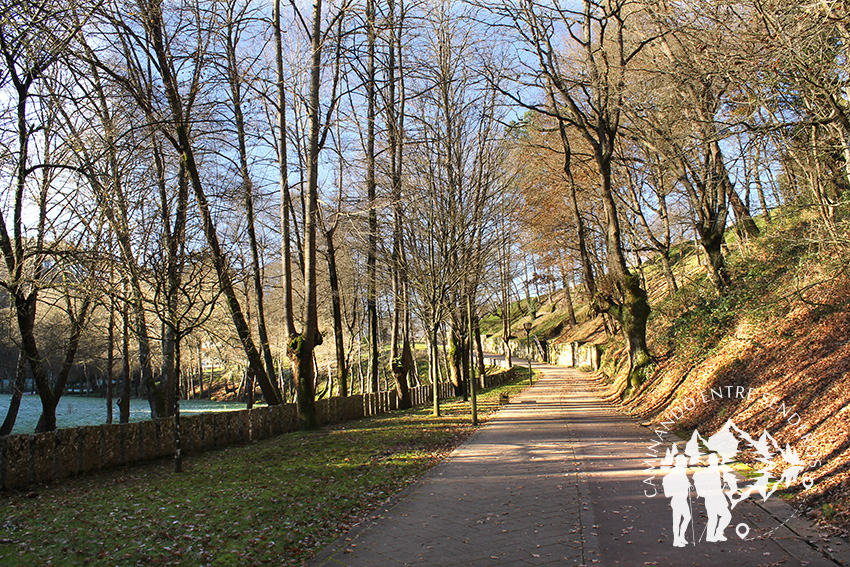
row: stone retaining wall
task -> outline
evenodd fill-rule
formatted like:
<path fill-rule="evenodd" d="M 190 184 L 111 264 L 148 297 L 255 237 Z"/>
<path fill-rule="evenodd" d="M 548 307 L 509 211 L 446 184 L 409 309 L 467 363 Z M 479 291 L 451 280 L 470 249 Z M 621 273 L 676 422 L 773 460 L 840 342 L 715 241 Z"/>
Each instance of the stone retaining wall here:
<path fill-rule="evenodd" d="M 580 368 L 585 367 L 589 368 L 594 371 L 598 370 L 600 366 L 601 354 L 601 350 L 598 345 L 591 343 L 564 343 L 560 344 L 550 345 L 550 349 L 549 354 L 553 364 L 564 366 Z"/>
<path fill-rule="evenodd" d="M 594 371 L 600 369 L 601 349 L 599 345 L 593 343 L 573 342 L 556 344 L 550 341 L 546 346 L 549 363 L 554 365 L 579 368 L 586 367 Z M 513 356 L 520 358 L 527 359 L 528 351 L 526 340 L 512 340 L 510 342 Z M 485 339 L 485 348 L 493 352 L 501 352 L 502 345 L 491 339 Z M 537 346 L 532 345 L 532 360 L 539 360 L 540 352 Z M 503 363 L 491 359 L 492 364 Z"/>

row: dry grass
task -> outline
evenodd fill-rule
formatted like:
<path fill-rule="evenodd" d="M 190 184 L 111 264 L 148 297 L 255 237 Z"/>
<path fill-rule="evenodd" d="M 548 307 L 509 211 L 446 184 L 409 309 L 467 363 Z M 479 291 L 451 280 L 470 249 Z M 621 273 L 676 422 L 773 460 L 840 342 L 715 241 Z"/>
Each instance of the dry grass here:
<path fill-rule="evenodd" d="M 801 223 L 751 243 L 744 256 L 734 255 L 730 263 L 734 277 L 734 287 L 726 297 L 717 297 L 704 283 L 684 290 L 679 297 L 657 308 L 650 332 L 652 350 L 660 358 L 655 372 L 638 394 L 623 404 L 624 411 L 658 423 L 665 411 L 690 398 L 695 399 L 712 388 L 740 385 L 753 390 L 747 399 L 700 402 L 676 424 L 685 432 L 698 427 L 701 432 L 717 430 L 728 418 L 749 432 L 770 431 L 781 444 L 803 444 L 810 452 L 808 460 L 814 484 L 808 491 L 797 485 L 789 494 L 816 518 L 844 528 L 850 528 L 850 318 L 850 277 L 846 262 L 846 250 L 810 247 L 805 240 L 806 223 Z"/>

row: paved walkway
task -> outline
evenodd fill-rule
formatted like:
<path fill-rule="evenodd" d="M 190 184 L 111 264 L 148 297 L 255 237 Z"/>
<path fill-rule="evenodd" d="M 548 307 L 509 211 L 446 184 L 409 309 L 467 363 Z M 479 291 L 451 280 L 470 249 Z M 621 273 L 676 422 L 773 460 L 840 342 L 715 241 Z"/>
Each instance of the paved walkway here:
<path fill-rule="evenodd" d="M 534 366 L 545 376 L 510 404 L 462 446 L 404 493 L 399 500 L 321 552 L 311 565 L 382 566 L 416 565 L 455 566 L 516 565 L 616 565 L 787 566 L 833 567 L 847 564 L 846 542 L 826 539 L 801 519 L 790 522 L 793 532 L 776 520 L 790 515 L 790 508 L 778 502 L 778 509 L 765 509 L 748 501 L 735 508 L 753 528 L 746 542 L 739 539 L 730 527 L 727 543 L 700 543 L 683 548 L 672 547 L 670 501 L 660 495 L 653 498 L 644 497 L 644 457 L 650 433 L 605 405 L 594 391 L 594 382 L 586 375 L 575 370 L 538 364 Z M 833 561 L 807 542 L 832 549 Z"/>

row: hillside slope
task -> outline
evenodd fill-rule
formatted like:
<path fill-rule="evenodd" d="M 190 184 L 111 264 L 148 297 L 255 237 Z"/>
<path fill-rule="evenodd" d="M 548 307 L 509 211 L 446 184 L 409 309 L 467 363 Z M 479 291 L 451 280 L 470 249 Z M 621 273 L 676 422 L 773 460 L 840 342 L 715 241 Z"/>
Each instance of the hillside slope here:
<path fill-rule="evenodd" d="M 848 241 L 825 248 L 820 239 L 809 239 L 815 229 L 809 218 L 795 214 L 764 228 L 764 236 L 744 244 L 730 234 L 727 258 L 734 283 L 726 295 L 720 296 L 711 288 L 693 253 L 693 244 L 680 246 L 676 269 L 682 288 L 671 298 L 657 268 L 650 263 L 643 266 L 653 310 L 648 331 L 649 344 L 656 362 L 650 377 L 630 398 L 620 401 L 628 358 L 617 335 L 605 342 L 600 379 L 606 382 L 611 401 L 652 429 L 686 403 L 696 406 L 677 418 L 674 430 L 685 437 L 696 427 L 702 432 L 718 430 L 729 418 L 746 431 L 769 431 L 781 446 L 804 439 L 813 468 L 805 472 L 815 481 L 809 490 L 798 484 L 791 494 L 812 516 L 850 528 L 850 268 L 847 261 Z M 730 405 L 728 399 L 719 401 L 704 393 L 724 391 L 733 392 L 740 388 L 747 394 Z M 569 325 L 554 342 L 572 340 Z M 600 319 L 582 324 L 585 335 L 589 326 L 603 329 Z M 557 319 L 562 306 L 557 302 L 548 308 Z M 702 398 L 706 403 L 692 404 Z"/>
<path fill-rule="evenodd" d="M 658 360 L 656 370 L 635 396 L 622 403 L 623 410 L 651 423 L 659 424 L 665 410 L 718 388 L 745 387 L 748 397 L 736 401 L 733 411 L 718 411 L 720 401 L 700 404 L 678 422 L 682 430 L 715 431 L 729 418 L 748 431 L 769 431 L 781 445 L 804 439 L 815 467 L 809 472 L 814 482 L 809 490 L 798 489 L 794 495 L 815 517 L 850 528 L 850 277 L 845 255 L 809 249 L 805 244 L 806 222 L 791 229 L 771 233 L 751 245 L 745 256 L 733 259 L 732 268 L 737 287 L 725 298 L 698 296 L 689 310 L 673 311 L 678 298 L 660 304 L 651 322 L 650 345 Z M 611 383 L 612 396 L 621 381 L 616 373 Z M 696 282 L 683 294 L 693 293 Z"/>

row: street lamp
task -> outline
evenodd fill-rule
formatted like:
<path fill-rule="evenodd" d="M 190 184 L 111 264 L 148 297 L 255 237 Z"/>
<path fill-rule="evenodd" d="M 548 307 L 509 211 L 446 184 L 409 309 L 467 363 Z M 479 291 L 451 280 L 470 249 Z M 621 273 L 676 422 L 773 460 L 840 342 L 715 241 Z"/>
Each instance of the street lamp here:
<path fill-rule="evenodd" d="M 467 316 L 469 327 L 469 346 L 468 350 L 469 354 L 470 376 L 471 412 L 472 423 L 473 427 L 478 425 L 477 406 L 477 387 L 473 344 L 474 328 L 472 313 L 472 305 L 471 296 L 467 295 Z"/>
<path fill-rule="evenodd" d="M 529 321 L 524 323 L 524 328 L 527 334 L 527 350 L 528 368 L 529 384 L 532 384 L 531 356 L 531 349 L 530 334 L 532 327 L 532 323 Z"/>

